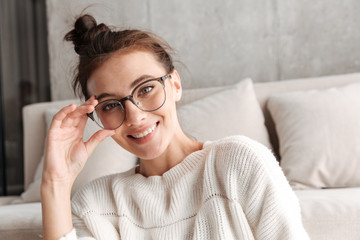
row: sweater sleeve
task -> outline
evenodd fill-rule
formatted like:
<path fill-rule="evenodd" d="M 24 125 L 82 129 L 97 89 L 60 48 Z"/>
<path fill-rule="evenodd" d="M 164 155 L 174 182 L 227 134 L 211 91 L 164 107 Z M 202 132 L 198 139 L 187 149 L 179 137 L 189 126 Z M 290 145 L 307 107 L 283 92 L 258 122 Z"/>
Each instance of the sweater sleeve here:
<path fill-rule="evenodd" d="M 116 200 L 115 200 L 112 189 L 112 182 L 114 177 L 118 176 L 118 174 L 114 174 L 98 178 L 87 184 L 76 193 L 74 195 L 72 199 L 72 215 L 73 225 L 76 230 L 77 239 L 85 240 L 90 239 L 111 239 L 113 240 L 120 239 L 120 235 L 117 227 L 118 221 Z"/>
<path fill-rule="evenodd" d="M 305 240 L 309 238 L 302 224 L 299 202 L 295 194 L 292 190 L 280 167 L 273 154 L 264 146 L 256 142 L 249 140 L 237 155 L 241 158 L 236 161 L 240 165 L 237 165 L 238 169 L 238 184 L 239 188 L 238 197 L 243 208 L 251 228 L 256 239 L 267 239 L 271 240 L 280 239 L 294 239 Z"/>
<path fill-rule="evenodd" d="M 95 238 L 93 238 L 82 220 L 75 215 L 73 213 L 73 222 L 76 229 L 74 228 L 68 233 L 64 236 L 59 239 L 60 240 L 95 240 Z"/>
<path fill-rule="evenodd" d="M 74 240 L 78 239 L 76 235 L 76 231 L 77 230 L 73 229 L 71 231 L 64 236 L 59 239 L 60 240 Z"/>
<path fill-rule="evenodd" d="M 75 229 L 71 229 L 73 230 L 67 234 L 63 237 L 62 237 L 58 240 L 95 240 L 95 238 L 89 237 L 82 237 L 78 238 L 77 234 Z"/>

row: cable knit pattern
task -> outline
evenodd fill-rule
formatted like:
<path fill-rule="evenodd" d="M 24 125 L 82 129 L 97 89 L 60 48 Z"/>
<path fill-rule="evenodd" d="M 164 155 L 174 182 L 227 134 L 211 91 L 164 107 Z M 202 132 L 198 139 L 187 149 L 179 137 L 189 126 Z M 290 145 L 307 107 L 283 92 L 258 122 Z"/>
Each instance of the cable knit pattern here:
<path fill-rule="evenodd" d="M 299 203 L 271 152 L 264 146 L 248 138 L 240 136 L 234 136 L 211 142 L 206 142 L 202 150 L 192 153 L 179 164 L 160 176 L 152 176 L 147 178 L 139 174 L 135 174 L 135 169 L 122 173 L 103 177 L 90 183 L 75 194 L 72 201 L 73 221 L 76 230 L 61 239 L 102 239 L 106 240 L 125 239 L 227 239 L 272 239 L 309 239 L 302 225 Z"/>

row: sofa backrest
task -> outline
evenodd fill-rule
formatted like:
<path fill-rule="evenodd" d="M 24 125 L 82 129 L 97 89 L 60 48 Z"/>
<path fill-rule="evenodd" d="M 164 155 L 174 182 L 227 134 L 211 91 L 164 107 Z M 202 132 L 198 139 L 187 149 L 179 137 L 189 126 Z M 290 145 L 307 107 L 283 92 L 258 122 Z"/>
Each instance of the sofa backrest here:
<path fill-rule="evenodd" d="M 259 102 L 264 114 L 265 120 L 265 124 L 268 130 L 271 142 L 273 147 L 274 153 L 277 157 L 280 161 L 279 148 L 279 144 L 278 137 L 276 132 L 275 125 L 267 108 L 267 103 L 269 96 L 285 92 L 302 91 L 314 89 L 324 89 L 344 85 L 355 82 L 360 82 L 360 73 L 352 73 L 354 74 L 337 75 L 303 79 L 283 80 L 278 81 L 274 82 L 260 83 L 255 83 L 254 88 Z"/>
<path fill-rule="evenodd" d="M 79 100 L 72 99 L 72 100 L 57 101 L 53 102 L 37 103 L 26 106 L 23 109 L 24 144 L 24 179 L 25 189 L 27 189 L 29 185 L 33 180 L 36 169 L 39 163 L 44 150 L 46 127 L 45 119 L 44 115 L 46 110 L 56 108 L 60 108 L 72 103 L 79 104 Z M 304 79 L 284 80 L 274 82 L 260 83 L 255 83 L 254 88 L 265 117 L 265 124 L 268 130 L 275 155 L 279 156 L 279 149 L 278 140 L 274 124 L 270 115 L 266 107 L 267 101 L 270 96 L 278 93 L 314 89 L 322 89 L 347 84 L 353 82 L 360 82 L 360 73 L 351 74 L 330 76 Z M 211 88 L 184 90 L 184 97 L 179 105 L 185 104 L 222 90 L 227 87 L 215 87 Z"/>

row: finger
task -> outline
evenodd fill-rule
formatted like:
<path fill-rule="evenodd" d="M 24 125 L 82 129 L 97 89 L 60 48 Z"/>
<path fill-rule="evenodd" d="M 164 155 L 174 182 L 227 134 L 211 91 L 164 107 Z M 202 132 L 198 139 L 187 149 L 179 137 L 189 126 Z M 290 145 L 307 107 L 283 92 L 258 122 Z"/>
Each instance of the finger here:
<path fill-rule="evenodd" d="M 95 106 L 97 105 L 98 101 L 95 99 L 90 98 L 90 99 L 79 106 L 77 107 L 76 111 L 73 111 L 70 115 L 69 113 L 69 118 L 77 118 L 83 115 L 91 112 L 94 111 Z"/>
<path fill-rule="evenodd" d="M 68 114 L 68 115 L 63 121 L 61 126 L 64 127 L 76 127 L 80 125 L 82 125 L 86 123 L 87 116 L 86 114 L 93 112 L 97 103 L 97 100 L 92 99 L 92 100 L 86 102 L 79 106 L 72 112 Z"/>
<path fill-rule="evenodd" d="M 71 127 L 76 127 L 78 126 L 80 121 L 81 121 L 87 118 L 86 114 L 92 111 L 93 111 L 94 108 L 91 106 L 79 106 L 72 112 L 67 115 L 63 120 L 61 126 L 62 128 Z"/>
<path fill-rule="evenodd" d="M 96 106 L 97 103 L 98 105 L 98 100 L 94 97 L 96 96 L 91 96 L 89 99 L 84 102 L 84 104 L 90 104 Z"/>
<path fill-rule="evenodd" d="M 94 150 L 98 145 L 101 142 L 107 137 L 112 136 L 114 133 L 115 135 L 115 130 L 100 130 L 90 137 L 90 139 L 85 143 L 87 150 L 89 156 L 90 156 Z"/>
<path fill-rule="evenodd" d="M 63 108 L 58 112 L 54 115 L 52 122 L 50 126 L 50 128 L 51 128 L 55 127 L 60 128 L 61 125 L 63 120 L 67 117 L 68 114 L 72 112 L 76 109 L 76 105 L 75 104 L 71 104 Z"/>
<path fill-rule="evenodd" d="M 83 130 L 85 127 L 87 123 L 88 117 L 89 116 L 85 115 L 83 120 L 81 120 L 78 124 L 78 128 Z M 88 104 L 95 107 L 98 103 L 98 102 L 93 95 L 91 98 L 82 105 Z M 92 112 L 95 110 L 91 108 L 91 111 L 87 112 L 88 113 Z"/>
<path fill-rule="evenodd" d="M 96 96 L 92 96 L 82 104 L 80 105 L 91 105 L 96 106 L 98 104 L 98 100 L 94 97 Z"/>

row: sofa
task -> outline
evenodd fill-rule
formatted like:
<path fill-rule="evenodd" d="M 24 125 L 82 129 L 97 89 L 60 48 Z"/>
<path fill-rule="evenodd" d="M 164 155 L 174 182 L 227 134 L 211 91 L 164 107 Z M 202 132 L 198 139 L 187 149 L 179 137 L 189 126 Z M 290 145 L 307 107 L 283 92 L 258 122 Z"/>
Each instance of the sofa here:
<path fill-rule="evenodd" d="M 360 73 L 302 79 L 282 80 L 274 82 L 254 83 L 249 79 L 241 80 L 231 86 L 223 86 L 208 88 L 183 90 L 183 99 L 178 103 L 179 120 L 186 134 L 201 141 L 212 140 L 229 135 L 246 135 L 264 144 L 273 152 L 298 198 L 301 207 L 303 224 L 311 239 L 319 240 L 340 239 L 346 240 L 360 239 L 360 80 Z M 40 189 L 43 155 L 46 132 L 52 117 L 59 108 L 73 102 L 80 104 L 79 99 L 31 104 L 23 108 L 24 136 L 24 177 L 25 192 L 20 196 L 12 196 L 0 197 L 0 239 L 42 239 Z M 72 193 L 91 180 L 104 175 L 127 170 L 137 164 L 137 158 L 120 147 L 110 137 L 100 144 L 88 161 L 84 169 L 76 180 Z M 99 128 L 89 119 L 83 136 L 85 140 Z"/>

